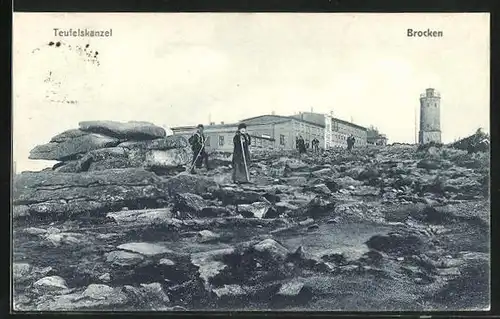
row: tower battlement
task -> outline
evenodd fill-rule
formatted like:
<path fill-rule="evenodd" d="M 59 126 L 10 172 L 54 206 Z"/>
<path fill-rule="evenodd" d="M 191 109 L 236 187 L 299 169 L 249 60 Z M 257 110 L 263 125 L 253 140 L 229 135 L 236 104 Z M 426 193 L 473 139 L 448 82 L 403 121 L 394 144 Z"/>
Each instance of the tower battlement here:
<path fill-rule="evenodd" d="M 436 90 L 432 88 L 428 88 L 425 93 L 421 93 L 420 95 L 420 99 L 421 98 L 431 97 L 440 98 L 440 93 Z"/>

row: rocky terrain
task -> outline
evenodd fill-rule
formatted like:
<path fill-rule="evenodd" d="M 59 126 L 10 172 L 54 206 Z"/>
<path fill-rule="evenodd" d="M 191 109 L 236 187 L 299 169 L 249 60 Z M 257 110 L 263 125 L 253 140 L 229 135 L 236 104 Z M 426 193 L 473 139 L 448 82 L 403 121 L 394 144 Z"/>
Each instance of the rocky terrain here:
<path fill-rule="evenodd" d="M 192 175 L 185 172 L 191 153 L 184 138 L 166 135 L 162 129 L 147 123 L 82 122 L 79 128 L 62 133 L 32 151 L 31 158 L 57 160 L 61 163 L 41 172 L 24 172 L 15 176 L 13 186 L 13 295 L 15 309 L 25 311 L 56 310 L 172 310 L 323 310 L 327 311 L 438 310 L 461 310 L 489 308 L 489 153 L 474 153 L 445 147 L 400 145 L 356 149 L 351 153 L 341 150 L 331 150 L 318 154 L 309 153 L 300 158 L 293 152 L 264 152 L 252 149 L 251 184 L 238 186 L 231 183 L 230 155 L 212 153 L 211 162 L 216 169 Z"/>

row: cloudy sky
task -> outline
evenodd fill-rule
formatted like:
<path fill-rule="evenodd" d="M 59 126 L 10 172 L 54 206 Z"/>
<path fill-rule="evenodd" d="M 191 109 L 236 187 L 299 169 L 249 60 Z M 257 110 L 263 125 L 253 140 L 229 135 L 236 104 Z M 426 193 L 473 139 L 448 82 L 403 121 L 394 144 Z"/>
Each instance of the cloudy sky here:
<path fill-rule="evenodd" d="M 48 142 L 52 136 L 78 125 L 83 120 L 149 121 L 165 127 L 222 121 L 229 122 L 267 113 L 290 115 L 300 111 L 333 112 L 334 116 L 366 126 L 374 125 L 387 134 L 391 142 L 414 142 L 415 109 L 419 107 L 419 94 L 431 86 L 441 93 L 441 119 L 442 137 L 445 143 L 471 134 L 480 126 L 489 132 L 489 17 L 485 14 L 303 14 L 275 13 L 212 14 L 146 13 L 137 14 L 107 13 L 78 14 L 72 13 L 15 13 L 13 21 L 13 73 L 14 95 L 13 101 L 14 157 L 19 171 L 47 165 L 39 161 L 27 161 L 28 153 L 34 146 Z M 112 36 L 105 38 L 67 38 L 54 36 L 54 28 L 112 30 Z M 407 38 L 407 28 L 418 30 L 436 30 L 444 32 L 441 38 Z M 97 58 L 88 60 L 84 52 L 98 51 Z M 48 46 L 49 41 L 62 43 L 60 47 Z M 57 102 L 58 100 L 76 101 L 76 103 Z"/>

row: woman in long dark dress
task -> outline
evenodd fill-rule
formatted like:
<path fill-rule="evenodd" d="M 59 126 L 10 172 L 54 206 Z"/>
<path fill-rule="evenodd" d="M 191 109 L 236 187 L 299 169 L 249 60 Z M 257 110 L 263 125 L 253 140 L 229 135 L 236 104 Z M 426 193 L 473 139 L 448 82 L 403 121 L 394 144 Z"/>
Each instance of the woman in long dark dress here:
<path fill-rule="evenodd" d="M 305 142 L 302 136 L 300 135 L 298 139 L 298 148 L 299 154 L 305 153 L 307 152 Z"/>
<path fill-rule="evenodd" d="M 233 172 L 232 178 L 234 183 L 249 183 L 249 171 L 250 157 L 249 146 L 251 142 L 251 139 L 248 133 L 246 133 L 246 124 L 242 123 L 238 125 L 238 130 L 235 135 L 233 139 L 233 143 L 234 147 L 233 156 L 232 160 Z"/>

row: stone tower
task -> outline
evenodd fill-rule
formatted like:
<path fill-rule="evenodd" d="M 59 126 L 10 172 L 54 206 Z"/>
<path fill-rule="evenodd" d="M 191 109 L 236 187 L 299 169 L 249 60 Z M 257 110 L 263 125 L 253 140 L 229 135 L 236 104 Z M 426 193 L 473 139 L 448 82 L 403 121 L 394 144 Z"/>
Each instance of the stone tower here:
<path fill-rule="evenodd" d="M 420 95 L 420 123 L 419 140 L 419 144 L 425 144 L 430 142 L 441 143 L 440 115 L 440 94 L 432 88 L 428 88 L 425 92 Z"/>

